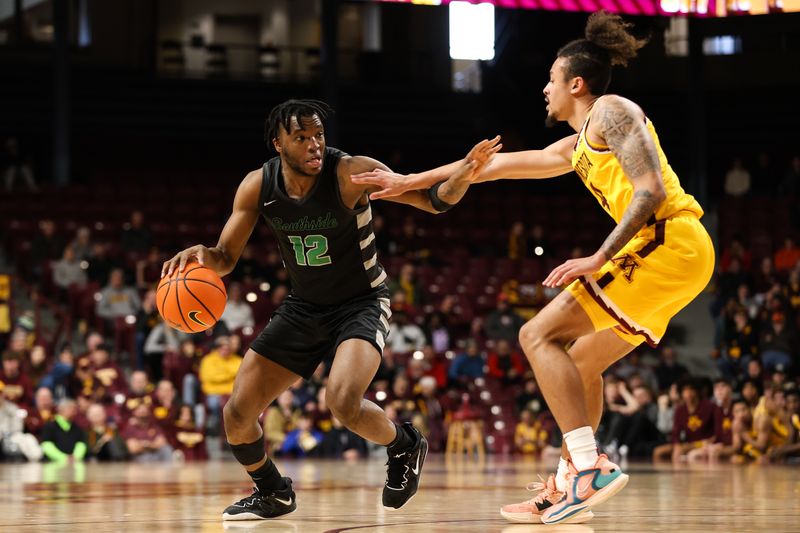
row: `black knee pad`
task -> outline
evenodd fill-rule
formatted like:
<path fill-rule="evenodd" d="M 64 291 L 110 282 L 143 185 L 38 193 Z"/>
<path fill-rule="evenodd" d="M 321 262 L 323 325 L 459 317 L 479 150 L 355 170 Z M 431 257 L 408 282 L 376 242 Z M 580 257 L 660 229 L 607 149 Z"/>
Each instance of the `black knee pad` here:
<path fill-rule="evenodd" d="M 243 465 L 250 465 L 260 462 L 265 456 L 265 446 L 263 433 L 255 442 L 236 445 L 230 445 L 232 453 L 238 462 Z"/>

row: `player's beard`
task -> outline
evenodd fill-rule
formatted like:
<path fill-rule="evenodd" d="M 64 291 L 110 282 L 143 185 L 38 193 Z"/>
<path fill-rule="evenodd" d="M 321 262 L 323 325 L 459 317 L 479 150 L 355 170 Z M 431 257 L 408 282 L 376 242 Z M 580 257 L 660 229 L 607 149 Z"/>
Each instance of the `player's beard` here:
<path fill-rule="evenodd" d="M 548 113 L 545 120 L 545 126 L 549 128 L 551 128 L 557 125 L 559 121 L 558 120 L 552 113 Z"/>
<path fill-rule="evenodd" d="M 290 168 L 296 173 L 308 177 L 313 178 L 317 176 L 321 173 L 323 167 L 320 164 L 320 167 L 316 173 L 310 173 L 304 170 L 302 164 L 295 159 L 291 158 L 287 156 L 284 156 L 286 165 Z M 324 159 L 322 162 L 324 163 Z"/>

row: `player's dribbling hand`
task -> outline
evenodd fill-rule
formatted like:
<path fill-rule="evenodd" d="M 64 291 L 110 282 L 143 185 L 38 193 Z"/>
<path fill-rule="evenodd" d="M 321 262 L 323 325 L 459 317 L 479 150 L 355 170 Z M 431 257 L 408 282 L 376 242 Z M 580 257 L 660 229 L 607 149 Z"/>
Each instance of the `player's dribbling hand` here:
<path fill-rule="evenodd" d="M 599 251 L 592 256 L 569 260 L 554 269 L 543 282 L 543 286 L 555 288 L 563 284 L 567 284 L 581 276 L 597 272 L 603 265 L 607 261 L 603 252 Z"/>
<path fill-rule="evenodd" d="M 208 248 L 203 245 L 195 245 L 180 252 L 163 264 L 161 274 L 162 278 L 166 276 L 169 277 L 176 270 L 181 273 L 184 270 L 185 266 L 190 259 L 195 258 L 200 265 L 204 265 L 204 261 L 208 254 Z"/>

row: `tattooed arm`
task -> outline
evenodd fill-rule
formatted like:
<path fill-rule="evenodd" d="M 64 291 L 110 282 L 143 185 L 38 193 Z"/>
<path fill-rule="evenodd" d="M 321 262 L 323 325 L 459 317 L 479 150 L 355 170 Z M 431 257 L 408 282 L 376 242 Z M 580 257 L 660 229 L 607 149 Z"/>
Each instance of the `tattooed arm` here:
<path fill-rule="evenodd" d="M 641 110 L 629 100 L 612 95 L 598 99 L 588 133 L 593 137 L 602 139 L 616 157 L 626 175 L 633 185 L 634 195 L 621 220 L 602 245 L 600 249 L 607 261 L 613 258 L 619 251 L 646 223 L 666 197 L 656 146 L 646 127 L 645 118 Z"/>
<path fill-rule="evenodd" d="M 601 98 L 596 102 L 592 120 L 587 131 L 590 140 L 607 145 L 619 161 L 625 174 L 633 185 L 634 195 L 620 222 L 607 238 L 599 250 L 590 257 L 571 259 L 555 268 L 542 283 L 547 287 L 555 287 L 568 283 L 581 276 L 595 272 L 607 261 L 613 258 L 622 248 L 646 223 L 666 196 L 662 180 L 657 149 L 646 127 L 645 118 L 641 110 L 631 102 L 620 97 L 609 95 Z"/>

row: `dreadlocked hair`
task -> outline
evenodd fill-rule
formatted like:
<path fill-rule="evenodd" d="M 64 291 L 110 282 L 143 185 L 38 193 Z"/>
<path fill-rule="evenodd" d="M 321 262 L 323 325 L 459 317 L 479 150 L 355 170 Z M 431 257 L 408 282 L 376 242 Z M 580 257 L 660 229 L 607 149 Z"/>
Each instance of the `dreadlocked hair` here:
<path fill-rule="evenodd" d="M 316 114 L 322 122 L 329 116 L 334 113 L 333 109 L 326 103 L 318 100 L 306 99 L 290 99 L 274 107 L 270 112 L 265 123 L 265 135 L 264 139 L 268 147 L 273 148 L 272 140 L 278 137 L 281 126 L 288 132 L 291 131 L 291 122 L 294 117 L 300 124 L 301 118 L 309 118 Z"/>
<path fill-rule="evenodd" d="M 591 14 L 585 27 L 585 38 L 570 42 L 558 51 L 557 56 L 569 59 L 566 69 L 567 78 L 582 77 L 593 95 L 605 94 L 611 79 L 611 66 L 626 66 L 637 54 L 638 50 L 647 43 L 647 39 L 638 39 L 629 33 L 632 24 L 624 21 L 620 16 L 602 10 Z"/>

